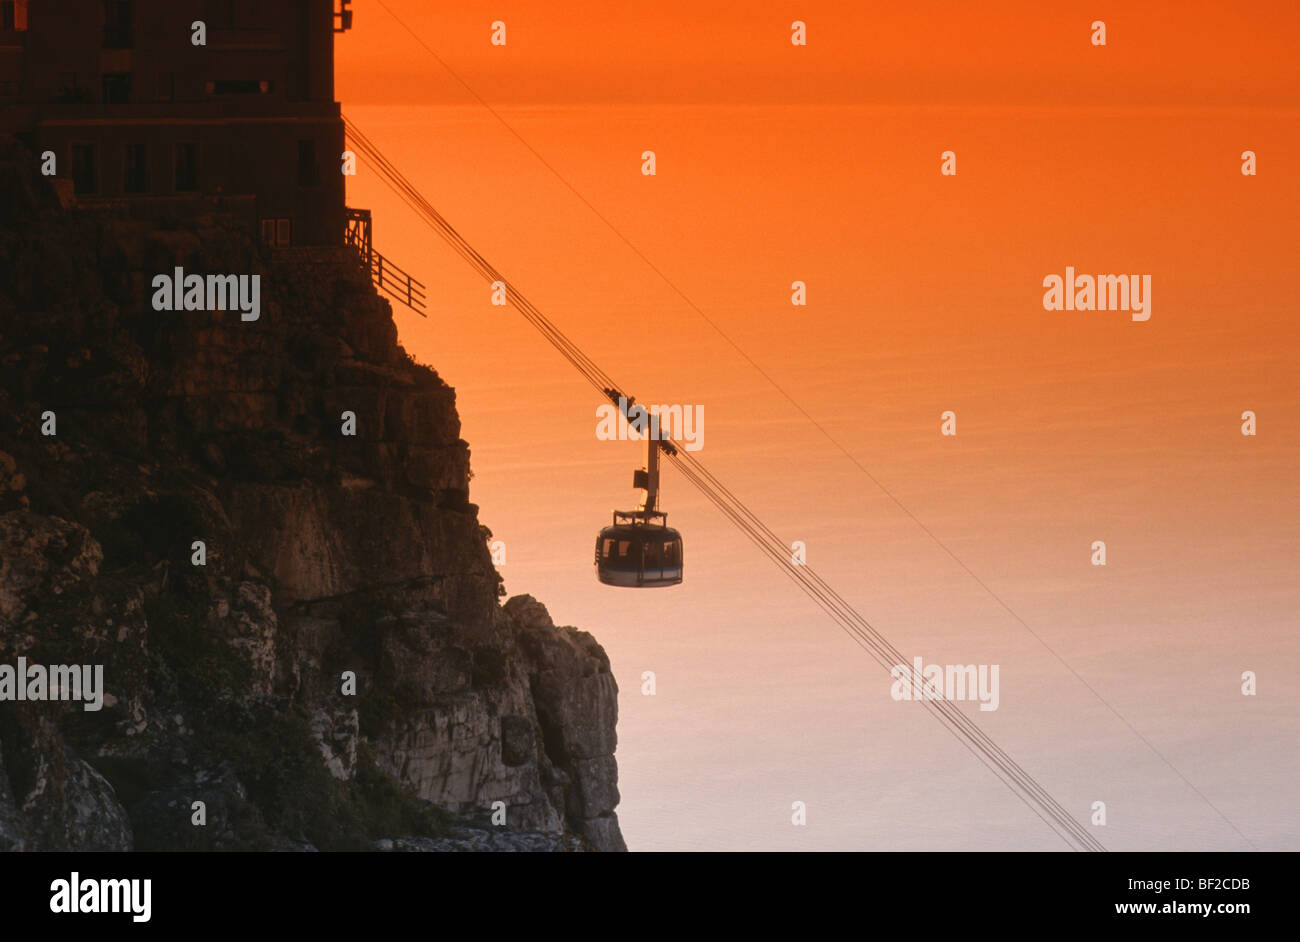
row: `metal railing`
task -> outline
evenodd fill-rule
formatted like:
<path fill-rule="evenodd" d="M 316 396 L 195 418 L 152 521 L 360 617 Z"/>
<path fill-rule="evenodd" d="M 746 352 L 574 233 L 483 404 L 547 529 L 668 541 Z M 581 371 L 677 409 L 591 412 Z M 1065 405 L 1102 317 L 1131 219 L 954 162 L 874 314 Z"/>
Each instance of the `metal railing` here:
<path fill-rule="evenodd" d="M 373 248 L 371 232 L 371 214 L 369 210 L 362 210 L 347 208 L 346 214 L 345 243 L 357 249 L 362 264 L 369 274 L 377 290 L 402 303 L 416 313 L 425 316 L 426 296 L 424 284 Z"/>

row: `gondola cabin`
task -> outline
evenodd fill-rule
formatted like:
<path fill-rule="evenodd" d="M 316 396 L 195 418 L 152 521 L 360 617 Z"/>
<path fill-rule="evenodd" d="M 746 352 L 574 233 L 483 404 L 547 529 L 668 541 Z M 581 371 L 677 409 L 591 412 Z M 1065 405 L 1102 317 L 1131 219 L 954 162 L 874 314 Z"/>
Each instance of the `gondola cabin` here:
<path fill-rule="evenodd" d="M 595 563 L 599 581 L 607 585 L 642 588 L 678 585 L 683 581 L 683 544 L 679 532 L 667 526 L 666 513 L 658 511 L 660 451 L 675 457 L 677 453 L 671 442 L 660 440 L 655 433 L 644 435 L 646 453 L 646 466 L 633 472 L 633 487 L 642 493 L 637 510 L 613 512 L 612 525 L 602 529 L 598 535 L 595 550 Z M 630 424 L 644 421 L 645 410 L 614 389 L 605 389 L 606 394 L 624 413 Z"/>
<path fill-rule="evenodd" d="M 614 511 L 612 525 L 600 530 L 595 547 L 595 560 L 599 581 L 608 585 L 631 587 L 655 587 L 681 584 L 683 576 L 683 544 L 679 532 L 666 525 L 666 513 L 626 512 Z"/>

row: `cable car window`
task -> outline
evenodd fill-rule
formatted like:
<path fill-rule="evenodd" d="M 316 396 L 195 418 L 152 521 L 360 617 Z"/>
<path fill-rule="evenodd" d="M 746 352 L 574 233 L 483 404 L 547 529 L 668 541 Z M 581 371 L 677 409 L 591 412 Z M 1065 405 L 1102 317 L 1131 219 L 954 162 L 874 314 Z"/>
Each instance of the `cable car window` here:
<path fill-rule="evenodd" d="M 607 559 L 612 557 L 614 540 L 606 538 L 603 542 L 602 556 Z"/>
<path fill-rule="evenodd" d="M 628 556 L 629 550 L 631 545 L 629 541 L 619 541 L 619 557 L 624 558 Z"/>

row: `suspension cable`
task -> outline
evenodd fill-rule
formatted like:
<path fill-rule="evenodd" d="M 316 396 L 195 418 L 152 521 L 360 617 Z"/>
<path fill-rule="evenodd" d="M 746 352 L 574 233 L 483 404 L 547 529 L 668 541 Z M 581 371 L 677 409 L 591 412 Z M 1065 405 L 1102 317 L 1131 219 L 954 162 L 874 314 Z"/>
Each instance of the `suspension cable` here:
<path fill-rule="evenodd" d="M 909 669 L 902 653 L 810 566 L 792 562 L 784 541 L 696 458 L 664 441 L 657 443 L 683 476 L 770 559 L 856 643 L 892 675 L 897 668 Z M 507 299 L 603 397 L 634 402 L 609 375 L 467 241 L 353 122 L 345 118 L 346 134 L 390 189 L 488 282 L 504 290 Z M 920 701 L 931 714 L 1070 847 L 1090 851 L 1105 851 L 1105 847 L 963 711 L 940 692 L 925 690 Z"/>

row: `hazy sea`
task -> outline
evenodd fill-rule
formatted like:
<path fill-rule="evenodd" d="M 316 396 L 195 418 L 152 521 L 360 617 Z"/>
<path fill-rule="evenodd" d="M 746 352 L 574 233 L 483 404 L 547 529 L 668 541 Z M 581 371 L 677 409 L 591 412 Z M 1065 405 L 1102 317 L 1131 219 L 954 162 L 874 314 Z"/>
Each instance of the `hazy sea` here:
<path fill-rule="evenodd" d="M 1023 176 L 1015 206 L 975 182 L 945 209 L 919 173 L 888 178 L 900 148 L 939 152 L 939 139 L 1020 140 L 1022 161 L 1052 153 L 1065 131 L 1050 115 L 900 114 L 874 109 L 640 108 L 503 110 L 521 134 L 875 476 L 862 472 L 487 113 L 466 109 L 345 108 L 462 231 L 641 401 L 705 405 L 703 462 L 786 539 L 807 544 L 808 561 L 903 651 L 936 663 L 1000 665 L 1000 709 L 970 715 L 1082 822 L 1104 801 L 1108 823 L 1093 832 L 1112 850 L 1300 849 L 1300 684 L 1297 432 L 1285 426 L 1296 399 L 1294 334 L 1281 334 L 1288 267 L 1230 272 L 1140 254 L 1141 236 L 1108 231 L 1106 214 L 1054 222 L 1040 213 L 1062 199 L 1052 179 Z M 610 656 L 619 685 L 620 822 L 631 849 L 1065 849 L 1065 845 L 917 704 L 892 700 L 889 677 L 672 470 L 665 471 L 663 505 L 685 538 L 686 583 L 673 589 L 635 592 L 596 584 L 591 545 L 613 508 L 631 506 L 640 446 L 595 438 L 597 397 L 516 314 L 489 306 L 487 288 L 362 167 L 348 201 L 376 210 L 375 246 L 430 285 L 429 319 L 398 311 L 403 343 L 456 387 L 481 519 L 507 547 L 506 590 L 538 596 L 558 622 L 593 632 Z M 1064 323 L 1041 308 L 1041 276 L 1114 243 L 1155 272 L 1155 312 L 1145 334 L 1113 313 Z M 1210 224 L 1181 204 L 1177 174 L 1147 197 L 1175 226 Z M 1238 433 L 1244 407 L 1268 417 L 1267 434 L 1249 441 Z M 905 143 L 876 152 L 862 143 L 869 122 Z M 994 173 L 998 157 L 974 146 L 963 167 Z M 652 145 L 660 153 L 657 179 L 640 177 L 638 155 Z M 806 309 L 789 305 L 793 280 L 810 285 Z M 1007 218 L 992 236 L 982 220 L 995 203 Z M 958 435 L 939 435 L 941 412 L 957 413 Z M 1107 566 L 1090 565 L 1093 541 L 1107 542 Z M 1246 670 L 1258 674 L 1257 696 L 1241 695 Z M 1046 232 L 1059 237 L 1055 255 L 1037 249 Z M 807 825 L 791 824 L 793 802 L 804 802 Z M 1171 128 L 1170 150 L 1192 131 Z"/>

